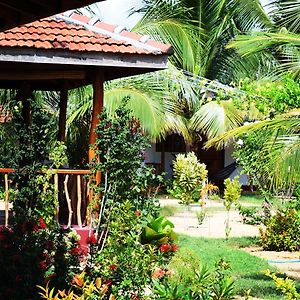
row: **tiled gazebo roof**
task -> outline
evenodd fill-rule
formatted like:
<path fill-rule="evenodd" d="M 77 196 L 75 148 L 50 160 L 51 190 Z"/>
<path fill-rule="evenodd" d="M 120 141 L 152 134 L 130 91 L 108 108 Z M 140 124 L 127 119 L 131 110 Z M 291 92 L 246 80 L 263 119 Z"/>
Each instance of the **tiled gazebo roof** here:
<path fill-rule="evenodd" d="M 171 52 L 171 46 L 160 43 L 152 40 L 148 37 L 127 31 L 120 27 L 101 22 L 96 19 L 91 18 L 71 12 L 71 13 L 62 14 L 36 21 L 23 26 L 14 28 L 0 33 L 0 47 L 21 48 L 49 49 L 56 50 L 65 50 L 74 52 L 95 52 L 112 53 L 154 55 L 167 54 Z"/>

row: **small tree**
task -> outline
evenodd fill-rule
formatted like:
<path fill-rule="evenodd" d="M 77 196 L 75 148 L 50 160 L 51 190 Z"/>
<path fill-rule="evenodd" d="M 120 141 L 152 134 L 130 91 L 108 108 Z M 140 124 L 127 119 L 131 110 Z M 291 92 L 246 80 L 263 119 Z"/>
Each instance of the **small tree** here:
<path fill-rule="evenodd" d="M 206 165 L 199 162 L 196 156 L 193 152 L 191 152 L 185 155 L 183 154 L 178 154 L 174 163 L 174 175 L 176 183 L 182 191 L 181 198 L 182 202 L 186 205 L 189 205 L 193 200 L 193 192 L 197 187 L 201 186 L 207 175 Z"/>
<path fill-rule="evenodd" d="M 228 239 L 231 230 L 230 225 L 230 218 L 229 213 L 231 208 L 233 204 L 237 205 L 241 195 L 242 187 L 241 189 L 241 185 L 239 182 L 239 176 L 236 176 L 232 181 L 228 178 L 224 180 L 225 187 L 223 205 L 225 206 L 227 213 L 227 218 L 225 227 L 226 239 Z"/>

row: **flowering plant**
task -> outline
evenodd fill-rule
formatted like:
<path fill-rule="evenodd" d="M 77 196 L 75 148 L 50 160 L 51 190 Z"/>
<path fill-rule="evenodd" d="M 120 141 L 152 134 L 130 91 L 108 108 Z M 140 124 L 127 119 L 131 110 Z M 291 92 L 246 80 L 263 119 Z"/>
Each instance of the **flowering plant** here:
<path fill-rule="evenodd" d="M 12 226 L 8 228 L 4 227 L 0 228 L 0 262 L 1 266 L 0 279 L 0 299 L 37 299 L 37 285 L 41 285 L 45 282 L 51 280 L 51 284 L 60 287 L 66 287 L 73 273 L 80 270 L 79 264 L 82 253 L 79 251 L 75 253 L 74 249 L 79 249 L 77 241 L 72 235 L 66 233 L 57 226 L 52 225 L 51 228 L 47 226 L 43 218 L 36 216 L 32 216 L 24 215 L 17 218 Z"/>

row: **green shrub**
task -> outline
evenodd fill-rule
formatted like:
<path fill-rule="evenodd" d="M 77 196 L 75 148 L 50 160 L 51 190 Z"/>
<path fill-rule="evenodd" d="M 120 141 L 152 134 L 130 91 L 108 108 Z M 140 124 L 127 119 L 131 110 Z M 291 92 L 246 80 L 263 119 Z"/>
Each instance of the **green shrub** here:
<path fill-rule="evenodd" d="M 238 206 L 238 202 L 241 195 L 241 191 L 242 191 L 241 185 L 239 182 L 239 178 L 237 175 L 232 181 L 228 178 L 224 180 L 225 187 L 223 203 L 227 211 L 227 218 L 225 224 L 225 230 L 226 238 L 228 239 L 231 229 L 230 225 L 230 221 L 229 212 L 232 206 L 233 205 Z"/>
<path fill-rule="evenodd" d="M 288 278 L 280 278 L 275 275 L 277 274 L 271 273 L 268 269 L 265 275 L 271 278 L 272 278 L 275 283 L 276 287 L 276 289 L 281 291 L 284 297 L 284 299 L 289 300 L 300 300 L 300 295 L 297 291 L 294 281 Z"/>
<path fill-rule="evenodd" d="M 270 218 L 266 225 L 265 230 L 260 229 L 260 241 L 262 246 L 265 250 L 282 251 L 298 251 L 300 248 L 300 237 L 299 233 L 300 223 L 300 218 L 299 214 L 296 210 L 292 209 L 285 209 L 281 210 L 278 210 L 274 216 Z"/>
<path fill-rule="evenodd" d="M 208 299 L 215 300 L 227 300 L 235 298 L 234 283 L 233 279 L 229 274 L 230 266 L 221 259 L 217 262 L 213 268 L 209 269 L 201 264 L 201 261 L 197 254 L 191 250 L 185 249 L 183 251 L 174 256 L 168 267 L 168 270 L 160 270 L 160 272 L 155 273 L 154 286 L 152 290 L 155 298 L 153 299 L 171 299 L 202 300 Z"/>
<path fill-rule="evenodd" d="M 238 200 L 240 199 L 242 190 L 241 185 L 239 182 L 239 177 L 237 176 L 232 180 L 228 179 L 230 178 L 225 179 L 224 184 L 225 184 L 224 199 L 224 205 L 226 209 L 226 210 L 230 210 L 230 209 L 233 204 L 236 205 L 238 204 Z"/>
<path fill-rule="evenodd" d="M 174 176 L 176 183 L 182 191 L 181 198 L 182 202 L 186 205 L 188 205 L 193 202 L 193 195 L 194 191 L 198 188 L 198 189 L 202 188 L 202 184 L 205 179 L 207 175 L 206 165 L 199 162 L 196 156 L 193 152 L 191 152 L 185 155 L 183 154 L 178 154 L 174 163 Z"/>

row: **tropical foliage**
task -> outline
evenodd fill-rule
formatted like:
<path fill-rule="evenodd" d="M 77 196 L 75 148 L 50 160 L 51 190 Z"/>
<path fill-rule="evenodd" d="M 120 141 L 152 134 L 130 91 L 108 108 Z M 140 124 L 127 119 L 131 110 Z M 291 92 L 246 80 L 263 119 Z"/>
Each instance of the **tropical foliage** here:
<path fill-rule="evenodd" d="M 179 154 L 176 157 L 173 168 L 174 174 L 174 179 L 176 183 L 180 188 L 182 192 L 181 197 L 182 202 L 186 205 L 188 205 L 193 202 L 193 192 L 197 189 L 202 188 L 205 179 L 207 175 L 206 165 L 199 162 L 197 158 L 193 152 L 189 152 L 187 155 Z"/>

